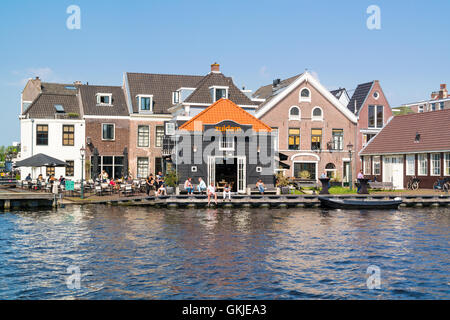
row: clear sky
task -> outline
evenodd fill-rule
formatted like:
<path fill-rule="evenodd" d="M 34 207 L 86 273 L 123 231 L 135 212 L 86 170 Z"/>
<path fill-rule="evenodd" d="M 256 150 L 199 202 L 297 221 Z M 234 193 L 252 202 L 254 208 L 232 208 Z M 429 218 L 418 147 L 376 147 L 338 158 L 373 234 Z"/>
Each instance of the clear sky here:
<path fill-rule="evenodd" d="M 70 83 L 78 79 L 84 83 L 121 85 L 124 71 L 136 72 L 191 74 L 203 75 L 209 72 L 210 64 L 217 60 L 223 73 L 234 78 L 236 84 L 254 90 L 276 78 L 285 78 L 310 69 L 329 90 L 339 87 L 354 89 L 357 84 L 378 79 L 392 107 L 427 98 L 431 92 L 438 89 L 440 83 L 450 83 L 450 18 L 450 0 L 409 1 L 397 0 L 294 1 L 238 0 L 207 1 L 151 0 L 143 1 L 85 0 L 25 1 L 1 1 L 0 14 L 0 105 L 2 118 L 0 136 L 0 145 L 8 145 L 13 141 L 20 141 L 19 120 L 20 95 L 28 78 L 38 75 L 43 81 Z M 81 30 L 70 30 L 66 27 L 67 9 L 71 5 L 78 5 L 81 10 Z M 370 5 L 377 5 L 381 11 L 381 30 L 368 30 L 366 21 L 370 15 L 366 11 Z"/>

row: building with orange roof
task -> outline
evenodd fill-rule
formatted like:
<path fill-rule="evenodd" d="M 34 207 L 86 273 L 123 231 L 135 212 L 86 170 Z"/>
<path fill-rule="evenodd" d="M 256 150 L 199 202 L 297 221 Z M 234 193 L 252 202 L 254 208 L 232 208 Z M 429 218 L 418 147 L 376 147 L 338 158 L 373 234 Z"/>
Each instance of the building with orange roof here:
<path fill-rule="evenodd" d="M 225 184 L 230 184 L 232 191 L 240 193 L 249 193 L 260 179 L 269 188 L 273 188 L 274 182 L 274 163 L 275 159 L 272 129 L 267 125 L 229 99 L 221 98 L 189 120 L 179 125 L 172 138 L 175 145 L 174 152 L 171 157 L 177 171 L 182 191 L 185 179 L 192 178 L 192 184 L 197 184 L 200 177 L 209 185 L 213 182 L 220 192 Z"/>

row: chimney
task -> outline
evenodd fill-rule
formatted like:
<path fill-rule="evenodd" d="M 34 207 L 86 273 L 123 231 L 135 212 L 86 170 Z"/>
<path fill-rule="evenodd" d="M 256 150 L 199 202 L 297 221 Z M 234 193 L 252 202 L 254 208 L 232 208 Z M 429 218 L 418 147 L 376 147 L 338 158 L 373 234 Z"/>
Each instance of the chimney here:
<path fill-rule="evenodd" d="M 440 99 L 444 99 L 448 97 L 448 93 L 446 84 L 441 84 L 440 86 L 439 97 Z"/>
<path fill-rule="evenodd" d="M 220 65 L 216 62 L 212 64 L 211 65 L 211 72 L 216 73 L 220 73 Z"/>

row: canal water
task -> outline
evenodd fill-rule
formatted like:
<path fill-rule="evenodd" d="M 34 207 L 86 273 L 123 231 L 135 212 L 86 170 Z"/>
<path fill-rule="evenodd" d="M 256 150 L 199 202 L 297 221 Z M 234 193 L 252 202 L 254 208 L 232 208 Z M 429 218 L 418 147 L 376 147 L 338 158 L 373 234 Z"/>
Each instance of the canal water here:
<path fill-rule="evenodd" d="M 287 299 L 450 299 L 450 250 L 449 245 L 450 209 L 403 209 L 396 211 L 326 211 L 319 209 L 244 209 L 172 210 L 134 207 L 68 206 L 63 209 L 34 212 L 26 211 L 0 214 L 0 299 Z"/>

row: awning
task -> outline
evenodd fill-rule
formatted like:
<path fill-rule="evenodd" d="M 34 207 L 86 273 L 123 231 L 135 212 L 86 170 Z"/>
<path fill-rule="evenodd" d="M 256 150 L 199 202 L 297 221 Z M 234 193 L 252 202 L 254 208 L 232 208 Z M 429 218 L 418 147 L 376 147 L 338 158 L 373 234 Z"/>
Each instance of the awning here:
<path fill-rule="evenodd" d="M 67 166 L 67 163 L 65 162 L 41 153 L 35 155 L 31 157 L 15 163 L 14 167 L 41 167 L 45 166 L 52 167 L 63 167 Z"/>

